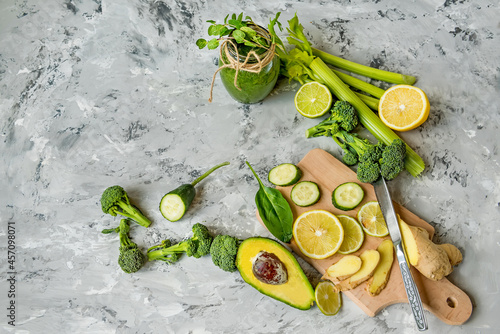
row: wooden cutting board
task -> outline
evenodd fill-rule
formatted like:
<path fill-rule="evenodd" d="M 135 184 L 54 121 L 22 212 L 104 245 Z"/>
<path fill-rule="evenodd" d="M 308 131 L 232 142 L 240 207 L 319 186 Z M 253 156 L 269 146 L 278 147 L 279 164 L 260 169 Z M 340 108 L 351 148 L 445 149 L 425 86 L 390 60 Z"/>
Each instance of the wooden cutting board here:
<path fill-rule="evenodd" d="M 377 200 L 373 188 L 370 184 L 361 183 L 357 180 L 355 172 L 324 150 L 318 149 L 312 149 L 297 165 L 303 172 L 302 180 L 313 181 L 317 183 L 320 189 L 322 196 L 316 204 L 305 208 L 294 205 L 290 198 L 291 187 L 277 187 L 289 202 L 295 218 L 302 213 L 314 209 L 324 209 L 336 214 L 346 214 L 356 218 L 357 211 L 365 202 Z M 461 290 L 445 278 L 439 281 L 433 281 L 423 276 L 415 269 L 411 268 L 412 274 L 419 290 L 424 308 L 446 323 L 452 325 L 459 325 L 468 320 L 472 312 L 472 304 L 470 298 Z M 376 297 L 370 296 L 366 289 L 366 282 L 352 290 L 343 292 L 347 296 L 353 301 L 368 315 L 372 317 L 387 306 L 397 303 L 408 303 L 399 267 L 395 258 L 389 281 L 385 289 Z M 362 203 L 355 210 L 347 211 L 338 210 L 332 205 L 331 198 L 332 192 L 340 183 L 355 181 L 362 186 L 365 192 L 365 196 Z M 292 250 L 310 264 L 323 275 L 329 266 L 339 260 L 344 255 L 336 254 L 326 259 L 320 260 L 311 259 L 302 254 L 292 239 L 290 246 Z M 429 224 L 398 204 L 394 203 L 395 210 L 406 223 L 425 228 L 433 236 L 434 228 Z M 365 249 L 375 249 L 386 238 L 379 238 L 365 235 L 365 240 L 361 248 L 353 255 L 360 255 Z M 262 224 L 260 218 L 257 212 L 257 217 Z"/>

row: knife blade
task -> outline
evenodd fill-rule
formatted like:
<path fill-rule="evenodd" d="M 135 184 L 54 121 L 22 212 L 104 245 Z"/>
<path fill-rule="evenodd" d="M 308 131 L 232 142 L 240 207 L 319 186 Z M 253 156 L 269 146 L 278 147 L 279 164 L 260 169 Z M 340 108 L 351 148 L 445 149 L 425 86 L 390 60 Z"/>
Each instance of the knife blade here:
<path fill-rule="evenodd" d="M 418 327 L 419 331 L 424 331 L 428 329 L 427 323 L 418 289 L 411 274 L 403 247 L 403 242 L 397 216 L 393 206 L 392 200 L 386 182 L 382 176 L 378 180 L 372 183 L 385 221 L 396 252 L 397 259 L 403 279 L 405 289 L 413 315 Z"/>

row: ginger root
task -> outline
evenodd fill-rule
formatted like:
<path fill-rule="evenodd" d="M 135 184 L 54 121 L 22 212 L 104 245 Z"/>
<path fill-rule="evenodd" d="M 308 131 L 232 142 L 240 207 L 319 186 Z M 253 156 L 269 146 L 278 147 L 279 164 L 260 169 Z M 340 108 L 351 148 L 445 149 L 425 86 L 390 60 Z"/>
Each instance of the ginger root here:
<path fill-rule="evenodd" d="M 389 279 L 392 266 L 394 259 L 394 247 L 392 241 L 389 239 L 385 239 L 377 248 L 377 250 L 380 254 L 380 260 L 372 276 L 368 282 L 367 290 L 371 296 L 377 296 L 386 286 Z"/>
<path fill-rule="evenodd" d="M 450 244 L 439 245 L 432 242 L 429 234 L 425 229 L 418 227 L 408 225 L 401 219 L 399 220 L 406 253 L 410 264 L 416 268 L 421 274 L 430 279 L 437 281 L 450 274 L 453 270 L 453 266 L 462 261 L 462 254 L 456 247 Z"/>
<path fill-rule="evenodd" d="M 337 292 L 349 290 L 353 289 L 370 278 L 375 270 L 380 259 L 380 253 L 376 250 L 365 250 L 359 257 L 362 262 L 360 269 L 353 275 L 346 279 L 339 282 L 335 284 L 335 289 Z M 331 280 L 335 278 L 329 276 L 327 272 L 322 278 Z"/>
<path fill-rule="evenodd" d="M 326 272 L 327 275 L 340 281 L 348 278 L 357 272 L 358 272 L 362 265 L 362 261 L 360 257 L 353 255 L 346 255 L 340 259 L 340 260 L 329 267 Z"/>

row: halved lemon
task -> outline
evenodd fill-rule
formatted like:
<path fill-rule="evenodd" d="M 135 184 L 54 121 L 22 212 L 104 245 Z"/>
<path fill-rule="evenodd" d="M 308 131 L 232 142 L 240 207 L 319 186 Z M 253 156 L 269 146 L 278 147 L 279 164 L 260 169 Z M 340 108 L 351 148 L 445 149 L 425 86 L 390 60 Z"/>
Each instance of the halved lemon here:
<path fill-rule="evenodd" d="M 324 259 L 336 253 L 342 244 L 344 237 L 344 231 L 342 225 L 337 217 L 333 214 L 325 210 L 310 210 L 302 214 L 295 220 L 293 228 L 293 236 L 297 245 L 303 254 L 314 259 Z"/>
<path fill-rule="evenodd" d="M 316 118 L 322 116 L 330 110 L 333 102 L 333 98 L 329 89 L 324 85 L 318 82 L 310 82 L 301 86 L 301 87 L 297 92 L 294 100 L 297 111 L 302 115 L 308 118 Z"/>
<path fill-rule="evenodd" d="M 362 245 L 364 241 L 364 234 L 363 229 L 358 221 L 352 217 L 345 215 L 338 215 L 337 217 L 341 223 L 344 231 L 344 239 L 337 253 L 344 254 L 350 254 L 358 250 Z"/>
<path fill-rule="evenodd" d="M 430 105 L 427 96 L 420 88 L 408 85 L 396 85 L 387 89 L 380 99 L 378 111 L 380 119 L 390 128 L 397 131 L 407 131 L 417 127 L 426 121 L 429 115 Z"/>
<path fill-rule="evenodd" d="M 376 237 L 383 237 L 388 235 L 389 233 L 387 226 L 382 213 L 378 201 L 371 201 L 363 205 L 358 212 L 357 217 L 358 220 L 366 234 Z"/>
<path fill-rule="evenodd" d="M 322 281 L 318 283 L 315 289 L 315 297 L 316 303 L 321 312 L 325 315 L 329 316 L 336 315 L 340 309 L 342 305 L 342 300 L 340 292 L 336 292 L 334 284 L 330 281 Z"/>

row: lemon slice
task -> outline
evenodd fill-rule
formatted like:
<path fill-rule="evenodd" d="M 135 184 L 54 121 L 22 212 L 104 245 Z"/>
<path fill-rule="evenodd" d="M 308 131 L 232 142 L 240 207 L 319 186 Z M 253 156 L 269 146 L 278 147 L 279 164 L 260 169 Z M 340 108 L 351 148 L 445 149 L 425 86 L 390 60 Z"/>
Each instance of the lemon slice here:
<path fill-rule="evenodd" d="M 364 241 L 364 234 L 363 229 L 356 219 L 346 215 L 338 215 L 337 217 L 341 223 L 344 231 L 344 239 L 337 253 L 344 254 L 350 254 L 358 250 L 362 245 Z"/>
<path fill-rule="evenodd" d="M 310 82 L 301 86 L 301 87 L 297 92 L 294 100 L 297 111 L 302 115 L 308 118 L 316 118 L 322 116 L 330 110 L 333 100 L 330 90 L 324 85 L 317 82 Z"/>
<path fill-rule="evenodd" d="M 322 210 L 310 210 L 300 215 L 294 223 L 293 230 L 293 236 L 296 243 L 302 253 L 310 258 L 317 259 L 324 259 L 336 253 L 342 244 L 344 237 L 344 233 L 342 225 L 337 217 L 328 211 Z"/>
<path fill-rule="evenodd" d="M 321 312 L 325 315 L 329 316 L 336 315 L 340 309 L 342 305 L 342 301 L 341 294 L 335 291 L 335 288 L 333 283 L 329 281 L 322 281 L 318 283 L 315 289 L 315 295 L 316 303 Z"/>
<path fill-rule="evenodd" d="M 429 115 L 430 105 L 427 96 L 420 88 L 408 85 L 396 85 L 386 90 L 380 99 L 378 111 L 380 119 L 390 128 L 397 131 L 407 131 L 417 127 L 426 121 Z"/>
<path fill-rule="evenodd" d="M 358 220 L 366 234 L 376 237 L 383 237 L 389 234 L 384 218 L 379 205 L 377 201 L 371 201 L 363 205 L 358 212 L 357 217 Z"/>

